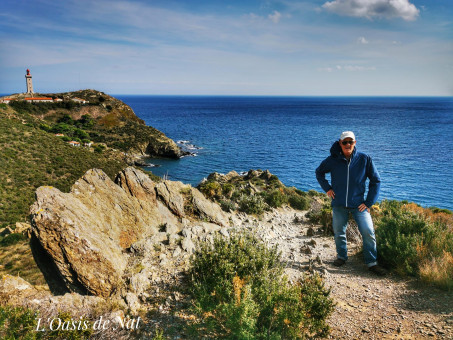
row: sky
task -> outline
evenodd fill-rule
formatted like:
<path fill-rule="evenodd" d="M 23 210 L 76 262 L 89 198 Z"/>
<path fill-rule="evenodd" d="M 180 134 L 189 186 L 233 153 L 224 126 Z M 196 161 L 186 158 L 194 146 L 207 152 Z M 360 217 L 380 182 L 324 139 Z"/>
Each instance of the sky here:
<path fill-rule="evenodd" d="M 25 92 L 25 74 L 28 67 L 33 77 L 34 90 L 41 93 L 70 91 L 89 88 L 112 94 L 191 95 L 355 96 L 453 96 L 453 0 L 246 0 L 162 0 L 137 1 L 121 0 L 0 0 L 0 94 Z"/>

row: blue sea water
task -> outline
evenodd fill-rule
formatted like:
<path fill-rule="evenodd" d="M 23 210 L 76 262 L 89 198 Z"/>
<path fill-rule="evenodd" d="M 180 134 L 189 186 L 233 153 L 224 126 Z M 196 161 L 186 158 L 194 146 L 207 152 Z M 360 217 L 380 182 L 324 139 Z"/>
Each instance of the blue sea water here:
<path fill-rule="evenodd" d="M 161 176 L 166 175 L 171 179 L 195 185 L 214 171 L 224 173 L 234 170 L 240 172 L 252 169 L 267 169 L 278 176 L 285 185 L 294 186 L 305 191 L 312 189 L 322 191 L 315 177 L 315 169 L 328 154 L 332 144 L 344 130 L 352 130 L 356 134 L 358 150 L 371 155 L 382 177 L 380 200 L 385 199 L 410 200 L 425 206 L 435 206 L 453 210 L 452 188 L 453 184 L 453 97 L 447 97 L 281 97 L 144 96 L 118 95 L 117 97 L 132 107 L 136 114 L 149 125 L 157 128 L 175 141 L 183 141 L 185 147 L 195 146 L 196 157 L 185 157 L 179 160 L 151 159 L 150 163 L 160 165 L 160 167 L 146 168 Z"/>

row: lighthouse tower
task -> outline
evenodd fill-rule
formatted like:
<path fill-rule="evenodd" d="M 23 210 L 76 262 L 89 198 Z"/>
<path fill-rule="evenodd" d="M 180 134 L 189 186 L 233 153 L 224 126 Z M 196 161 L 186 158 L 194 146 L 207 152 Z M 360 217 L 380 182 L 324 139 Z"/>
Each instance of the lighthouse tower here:
<path fill-rule="evenodd" d="M 29 94 L 33 94 L 34 92 L 33 90 L 32 77 L 28 68 L 26 71 L 27 72 L 25 76 L 26 80 L 27 92 L 25 93 Z"/>

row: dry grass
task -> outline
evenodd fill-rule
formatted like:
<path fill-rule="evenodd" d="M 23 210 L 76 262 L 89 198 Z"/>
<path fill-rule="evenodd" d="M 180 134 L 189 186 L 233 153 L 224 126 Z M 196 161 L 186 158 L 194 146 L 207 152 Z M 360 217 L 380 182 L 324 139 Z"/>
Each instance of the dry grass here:
<path fill-rule="evenodd" d="M 33 285 L 44 286 L 48 289 L 46 281 L 42 273 L 34 260 L 30 246 L 28 241 L 23 241 L 12 245 L 0 248 L 0 276 L 8 274 L 15 276 L 19 276 L 28 282 Z"/>
<path fill-rule="evenodd" d="M 429 260 L 425 260 L 420 266 L 420 276 L 423 281 L 428 282 L 435 282 L 439 286 L 448 290 L 453 289 L 453 278 L 450 273 L 453 273 L 453 258 L 452 254 L 444 250 L 442 257 L 434 258 Z"/>
<path fill-rule="evenodd" d="M 416 204 L 411 202 L 403 205 L 403 209 L 408 210 L 406 211 L 411 211 L 419 215 L 432 222 L 436 222 L 446 225 L 450 232 L 453 232 L 453 214 L 449 214 L 445 212 L 435 212 L 428 208 L 424 208 Z"/>

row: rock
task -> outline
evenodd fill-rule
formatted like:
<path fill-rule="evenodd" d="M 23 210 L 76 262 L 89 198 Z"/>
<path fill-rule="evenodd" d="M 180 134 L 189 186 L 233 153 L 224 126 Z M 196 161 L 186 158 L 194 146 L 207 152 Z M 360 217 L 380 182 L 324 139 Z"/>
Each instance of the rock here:
<path fill-rule="evenodd" d="M 166 223 L 165 228 L 165 232 L 170 235 L 179 233 L 180 229 L 181 230 L 177 225 L 170 223 Z"/>
<path fill-rule="evenodd" d="M 160 243 L 164 242 L 168 240 L 168 234 L 165 232 L 159 232 L 151 237 L 151 240 L 153 244 Z"/>
<path fill-rule="evenodd" d="M 311 237 L 315 235 L 315 231 L 313 227 L 309 227 L 306 233 L 307 236 Z"/>
<path fill-rule="evenodd" d="M 272 175 L 269 171 L 270 170 L 265 170 L 261 175 L 260 177 L 265 179 L 267 180 L 271 179 Z"/>
<path fill-rule="evenodd" d="M 14 229 L 13 231 L 9 226 L 5 228 L 3 228 L 0 232 L 0 236 L 3 237 L 8 235 L 14 233 Z"/>
<path fill-rule="evenodd" d="M 117 175 L 114 182 L 126 191 L 132 196 L 142 201 L 150 202 L 152 206 L 156 206 L 156 190 L 155 192 L 156 183 L 151 180 L 148 175 L 139 170 L 132 167 L 128 167 Z"/>
<path fill-rule="evenodd" d="M 181 182 L 164 181 L 157 184 L 156 187 L 158 197 L 163 200 L 167 207 L 175 214 L 180 217 L 185 216 L 184 207 L 184 198 L 181 192 L 191 187 L 186 185 Z"/>
<path fill-rule="evenodd" d="M 301 252 L 305 254 L 310 255 L 312 254 L 312 250 L 311 249 L 308 245 L 305 245 L 301 247 Z"/>
<path fill-rule="evenodd" d="M 104 302 L 102 298 L 91 296 L 83 296 L 78 294 L 72 293 L 56 296 L 52 296 L 49 291 L 39 290 L 34 287 L 22 278 L 9 275 L 4 275 L 0 282 L 0 300 L 2 303 L 14 306 L 21 306 L 26 308 L 30 308 L 34 310 L 40 310 L 48 315 L 56 315 L 61 312 L 65 312 L 69 311 L 74 318 L 86 313 L 86 311 Z"/>
<path fill-rule="evenodd" d="M 184 238 L 181 243 L 181 245 L 182 249 L 186 251 L 191 254 L 195 250 L 195 246 L 191 239 L 189 238 Z"/>
<path fill-rule="evenodd" d="M 122 275 L 128 261 L 122 252 L 138 240 L 157 233 L 157 226 L 162 222 L 156 206 L 152 190 L 152 181 L 137 170 L 128 168 L 116 177 L 120 185 L 116 185 L 105 173 L 97 169 L 88 170 L 85 175 L 73 185 L 70 193 L 63 193 L 54 187 L 39 187 L 36 192 L 36 201 L 30 209 L 33 232 L 47 253 L 51 256 L 68 288 L 72 291 L 92 294 L 105 297 L 114 293 L 123 283 Z"/>
<path fill-rule="evenodd" d="M 168 241 L 169 239 L 169 245 L 172 246 L 178 243 L 181 238 L 181 236 L 177 234 L 170 234 Z"/>
<path fill-rule="evenodd" d="M 229 232 L 227 228 L 223 227 L 224 228 L 221 228 L 219 232 L 221 232 L 219 233 L 225 237 L 229 237 Z"/>
<path fill-rule="evenodd" d="M 233 170 L 229 172 L 224 176 L 224 180 L 226 181 L 230 181 L 232 179 L 241 176 L 235 171 Z"/>
<path fill-rule="evenodd" d="M 125 299 L 126 302 L 132 314 L 136 314 L 140 308 L 141 306 L 139 302 L 139 300 L 136 294 L 130 292 L 126 294 Z"/>
<path fill-rule="evenodd" d="M 188 228 L 184 228 L 181 232 L 183 237 L 188 238 L 192 238 L 192 233 L 191 229 Z"/>
<path fill-rule="evenodd" d="M 139 295 L 143 293 L 143 292 L 149 288 L 150 282 L 148 278 L 149 277 L 149 273 L 145 270 L 132 276 L 129 283 L 130 291 Z"/>
<path fill-rule="evenodd" d="M 256 170 L 251 169 L 253 170 L 249 170 L 245 177 L 243 178 L 247 180 L 250 179 L 255 178 L 260 176 L 258 175 L 262 174 Z"/>
<path fill-rule="evenodd" d="M 211 233 L 219 231 L 221 228 L 220 226 L 216 224 L 203 222 L 202 225 L 203 228 L 205 233 Z"/>
<path fill-rule="evenodd" d="M 201 218 L 220 225 L 225 227 L 229 225 L 229 220 L 226 213 L 223 211 L 219 205 L 215 203 L 208 200 L 199 190 L 195 188 L 191 188 L 192 198 L 192 203 L 195 210 Z"/>
<path fill-rule="evenodd" d="M 26 223 L 16 222 L 14 233 L 21 233 L 29 237 L 31 236 L 31 225 L 28 223 Z"/>
<path fill-rule="evenodd" d="M 18 276 L 13 276 L 8 274 L 3 276 L 0 285 L 0 293 L 2 297 L 2 302 L 4 297 L 6 300 L 6 295 L 12 295 L 18 292 L 22 292 L 26 291 L 35 292 L 36 290 L 32 285 L 23 279 Z"/>
<path fill-rule="evenodd" d="M 209 174 L 207 178 L 208 181 L 215 181 L 219 182 L 224 181 L 224 175 L 217 172 L 212 172 L 214 173 Z"/>
<path fill-rule="evenodd" d="M 138 166 L 145 166 L 149 165 L 143 160 L 141 159 L 136 159 L 133 161 L 133 165 Z"/>
<path fill-rule="evenodd" d="M 306 244 L 311 246 L 315 247 L 317 244 L 316 240 L 312 239 L 310 241 L 306 242 Z"/>
<path fill-rule="evenodd" d="M 174 251 L 172 256 L 175 257 L 176 257 L 180 256 L 182 252 L 180 247 L 178 246 Z"/>
<path fill-rule="evenodd" d="M 149 136 L 149 141 L 145 149 L 144 153 L 151 156 L 159 156 L 171 158 L 179 158 L 187 154 L 187 152 L 183 152 L 177 145 L 175 142 L 167 137 L 162 133 L 160 133 L 159 136 Z"/>

